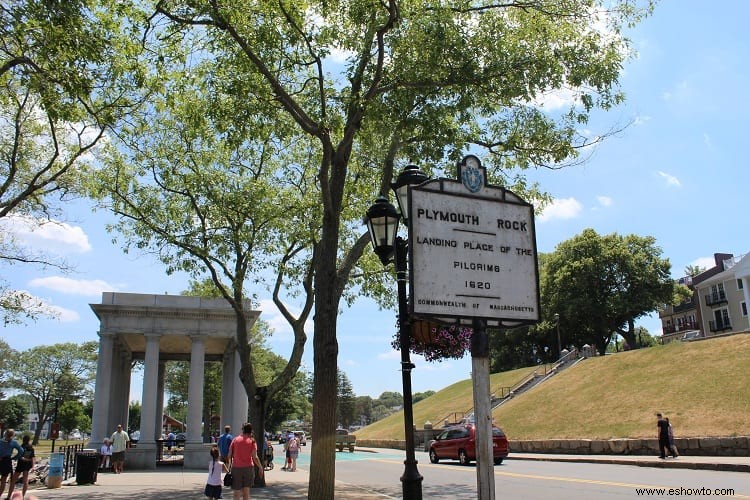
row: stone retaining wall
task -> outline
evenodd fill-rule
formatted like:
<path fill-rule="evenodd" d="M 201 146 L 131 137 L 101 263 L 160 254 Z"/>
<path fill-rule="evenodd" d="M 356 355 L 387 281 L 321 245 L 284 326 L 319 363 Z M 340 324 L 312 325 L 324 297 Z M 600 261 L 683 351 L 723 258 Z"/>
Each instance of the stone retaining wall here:
<path fill-rule="evenodd" d="M 573 454 L 640 455 L 651 455 L 658 454 L 658 439 L 623 439 L 601 440 L 571 439 L 547 440 L 509 440 L 510 452 L 564 454 Z M 675 442 L 680 454 L 698 456 L 750 456 L 750 437 L 714 437 L 676 438 Z M 404 450 L 404 440 L 387 440 L 359 439 L 356 445 L 365 447 L 400 449 Z M 418 431 L 416 447 L 427 451 L 429 444 L 429 439 L 424 439 Z"/>

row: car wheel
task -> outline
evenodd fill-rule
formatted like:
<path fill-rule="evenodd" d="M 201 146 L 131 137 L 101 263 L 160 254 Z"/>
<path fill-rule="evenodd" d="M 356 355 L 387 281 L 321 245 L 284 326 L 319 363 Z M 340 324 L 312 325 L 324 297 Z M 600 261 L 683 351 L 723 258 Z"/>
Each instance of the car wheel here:
<path fill-rule="evenodd" d="M 436 453 L 434 449 L 430 449 L 429 454 L 429 456 L 431 463 L 435 464 L 439 462 L 439 458 Z"/>
<path fill-rule="evenodd" d="M 502 464 L 503 460 L 503 458 L 501 457 L 499 458 L 494 458 L 494 463 L 495 465 L 499 465 Z"/>
<path fill-rule="evenodd" d="M 466 450 L 461 449 L 458 456 L 459 462 L 462 465 L 470 465 L 471 462 L 468 457 L 465 451 Z"/>

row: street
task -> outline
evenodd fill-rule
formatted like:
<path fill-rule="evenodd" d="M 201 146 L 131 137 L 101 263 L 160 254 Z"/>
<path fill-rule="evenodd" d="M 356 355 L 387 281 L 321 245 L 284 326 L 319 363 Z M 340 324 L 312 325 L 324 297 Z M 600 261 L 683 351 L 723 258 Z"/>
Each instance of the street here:
<path fill-rule="evenodd" d="M 722 496 L 736 498 L 750 498 L 750 483 L 746 473 L 679 469 L 667 469 L 620 465 L 529 461 L 509 458 L 501 465 L 494 468 L 496 498 L 529 499 L 573 499 L 634 498 L 641 496 L 655 498 L 692 498 L 704 496 Z M 403 452 L 383 450 L 383 453 L 337 454 L 336 480 L 381 493 L 384 497 L 401 498 L 400 477 L 403 471 Z M 431 464 L 426 453 L 417 452 L 418 469 L 423 477 L 423 495 L 425 499 L 476 499 L 476 470 L 474 466 L 464 467 L 455 462 Z M 649 493 L 649 489 L 664 488 L 663 494 Z"/>

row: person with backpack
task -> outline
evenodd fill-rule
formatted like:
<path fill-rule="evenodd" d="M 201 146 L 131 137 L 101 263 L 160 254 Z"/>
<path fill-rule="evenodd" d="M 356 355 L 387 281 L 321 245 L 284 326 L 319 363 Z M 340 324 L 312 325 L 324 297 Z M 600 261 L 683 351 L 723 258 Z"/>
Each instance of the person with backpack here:
<path fill-rule="evenodd" d="M 291 433 L 290 434 L 286 444 L 287 449 L 291 463 L 287 470 L 294 472 L 296 471 L 296 466 L 297 460 L 299 453 L 299 441 L 295 434 Z"/>

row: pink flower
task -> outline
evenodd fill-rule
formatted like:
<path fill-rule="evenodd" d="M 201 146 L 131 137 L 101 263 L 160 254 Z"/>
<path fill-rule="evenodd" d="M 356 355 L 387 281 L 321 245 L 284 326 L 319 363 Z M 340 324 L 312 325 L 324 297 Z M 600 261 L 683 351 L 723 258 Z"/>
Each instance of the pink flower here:
<path fill-rule="evenodd" d="M 427 343 L 421 341 L 414 338 L 411 339 L 411 352 L 422 355 L 428 361 L 439 361 L 446 358 L 459 359 L 463 357 L 470 349 L 471 345 L 471 336 L 473 332 L 472 328 L 454 325 L 431 327 L 431 341 Z M 399 328 L 391 345 L 396 349 L 400 348 Z"/>

